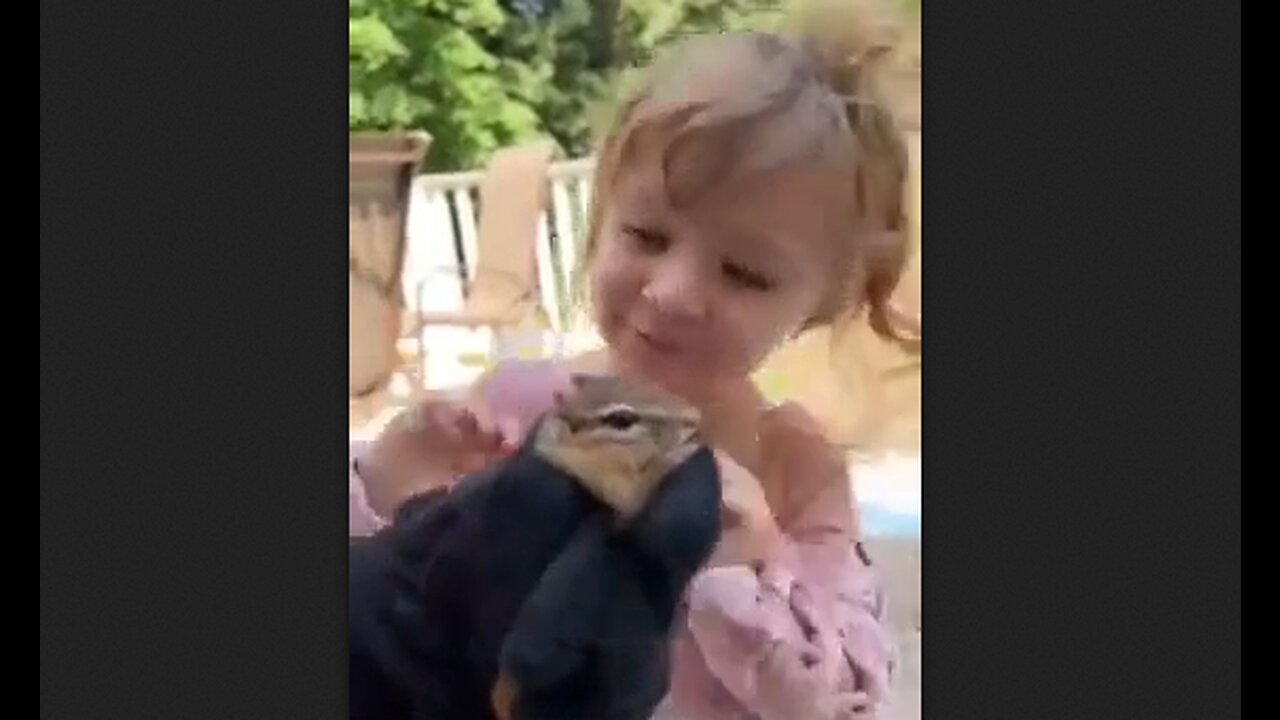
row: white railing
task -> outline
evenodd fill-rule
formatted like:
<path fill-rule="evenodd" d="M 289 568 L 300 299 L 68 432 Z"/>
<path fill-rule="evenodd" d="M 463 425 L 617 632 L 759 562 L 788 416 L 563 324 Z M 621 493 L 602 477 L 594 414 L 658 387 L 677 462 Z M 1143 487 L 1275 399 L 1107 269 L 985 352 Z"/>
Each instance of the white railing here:
<path fill-rule="evenodd" d="M 410 309 L 458 310 L 463 302 L 466 280 L 474 276 L 477 253 L 477 219 L 478 189 L 483 177 L 483 171 L 419 175 L 413 181 L 407 221 L 407 241 L 403 280 Z M 537 246 L 537 264 L 540 300 L 554 331 L 563 332 L 575 325 L 574 310 L 570 301 L 580 250 L 584 243 L 594 164 L 593 157 L 553 163 L 548 172 L 550 203 L 539 224 Z M 421 296 L 413 290 L 422 287 Z"/>
<path fill-rule="evenodd" d="M 406 303 L 411 310 L 456 311 L 463 307 L 467 283 L 475 275 L 478 248 L 477 223 L 480 185 L 485 174 L 481 171 L 417 175 L 412 182 L 406 225 L 407 236 L 402 278 Z M 539 222 L 536 250 L 538 289 L 551 333 L 536 332 L 537 354 L 575 352 L 594 346 L 599 341 L 589 329 L 579 305 L 571 302 L 580 252 L 584 244 L 594 165 L 593 157 L 552 163 L 548 169 L 549 203 Z M 462 386 L 498 357 L 527 351 L 525 333 L 518 330 L 496 335 L 489 329 L 473 330 L 455 327 L 431 327 L 408 343 L 419 349 L 422 381 L 430 389 Z"/>

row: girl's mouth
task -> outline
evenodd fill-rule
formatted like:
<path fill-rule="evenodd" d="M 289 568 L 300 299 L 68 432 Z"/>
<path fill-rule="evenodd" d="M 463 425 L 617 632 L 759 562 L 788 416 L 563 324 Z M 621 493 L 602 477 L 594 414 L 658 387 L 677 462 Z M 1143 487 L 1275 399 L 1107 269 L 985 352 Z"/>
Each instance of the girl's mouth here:
<path fill-rule="evenodd" d="M 636 329 L 635 332 L 645 346 L 652 351 L 661 355 L 675 355 L 680 352 L 680 348 L 675 344 L 666 340 L 658 338 L 653 335 L 642 330 Z"/>

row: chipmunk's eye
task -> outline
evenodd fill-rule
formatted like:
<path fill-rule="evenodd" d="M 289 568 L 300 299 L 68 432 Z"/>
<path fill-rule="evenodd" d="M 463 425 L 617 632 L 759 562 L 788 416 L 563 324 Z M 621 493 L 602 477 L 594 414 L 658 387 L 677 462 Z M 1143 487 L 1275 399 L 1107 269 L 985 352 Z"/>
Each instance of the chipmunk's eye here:
<path fill-rule="evenodd" d="M 612 429 L 617 430 L 624 431 L 636 425 L 640 420 L 638 413 L 629 409 L 614 409 L 602 416 L 600 419 L 601 424 Z"/>

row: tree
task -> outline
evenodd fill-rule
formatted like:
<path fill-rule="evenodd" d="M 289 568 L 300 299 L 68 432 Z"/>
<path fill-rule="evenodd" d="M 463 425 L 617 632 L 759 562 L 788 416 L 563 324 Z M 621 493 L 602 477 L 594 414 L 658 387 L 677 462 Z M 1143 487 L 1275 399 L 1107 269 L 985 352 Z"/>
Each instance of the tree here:
<path fill-rule="evenodd" d="M 511 90 L 531 80 L 521 76 L 519 65 L 494 56 L 485 46 L 501 33 L 507 17 L 495 0 L 349 0 L 349 124 L 352 129 L 424 129 L 434 137 L 425 167 L 432 169 L 456 169 L 474 166 L 497 147 L 538 135 L 542 124 L 532 107 Z"/>
<path fill-rule="evenodd" d="M 689 33 L 774 28 L 783 17 L 783 5 L 774 0 L 349 0 L 350 75 L 349 123 L 352 130 L 423 129 L 434 137 L 425 167 L 434 171 L 479 167 L 497 147 L 538 137 L 553 138 L 565 156 L 590 154 L 601 125 L 618 100 L 630 73 L 647 62 L 661 46 Z M 920 0 L 894 0 L 918 11 Z"/>

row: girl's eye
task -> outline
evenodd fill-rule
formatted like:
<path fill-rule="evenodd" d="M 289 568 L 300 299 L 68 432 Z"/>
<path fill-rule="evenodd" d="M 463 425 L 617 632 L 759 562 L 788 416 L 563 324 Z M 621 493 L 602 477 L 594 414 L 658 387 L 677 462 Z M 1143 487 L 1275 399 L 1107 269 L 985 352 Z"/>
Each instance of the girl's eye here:
<path fill-rule="evenodd" d="M 774 286 L 773 281 L 762 275 L 736 263 L 726 261 L 722 265 L 722 270 L 724 274 L 731 282 L 748 289 L 764 292 L 771 290 Z"/>
<path fill-rule="evenodd" d="M 624 234 L 633 240 L 642 251 L 653 254 L 662 253 L 670 246 L 670 238 L 660 231 L 627 224 L 623 229 Z"/>

